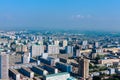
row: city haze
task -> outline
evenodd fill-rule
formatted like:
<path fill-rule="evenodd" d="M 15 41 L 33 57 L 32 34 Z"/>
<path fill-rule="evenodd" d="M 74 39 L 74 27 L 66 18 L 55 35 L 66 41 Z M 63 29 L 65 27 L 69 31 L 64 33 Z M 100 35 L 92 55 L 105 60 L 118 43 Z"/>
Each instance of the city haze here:
<path fill-rule="evenodd" d="M 120 31 L 120 4 L 119 6 L 120 1 L 118 0 L 58 0 L 38 0 L 40 1 L 26 0 L 23 1 L 19 0 L 1 0 L 0 3 L 0 29 L 5 30 L 21 30 L 25 29 L 32 30 L 55 30 L 79 30 L 102 31 Z"/>

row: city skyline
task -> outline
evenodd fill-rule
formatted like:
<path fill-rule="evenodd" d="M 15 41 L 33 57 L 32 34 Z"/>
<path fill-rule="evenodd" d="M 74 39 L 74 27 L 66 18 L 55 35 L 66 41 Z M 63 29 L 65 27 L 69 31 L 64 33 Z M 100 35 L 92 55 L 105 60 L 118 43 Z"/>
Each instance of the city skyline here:
<path fill-rule="evenodd" d="M 10 0 L 12 1 L 7 0 L 5 1 L 0 1 L 0 29 L 3 30 L 21 30 L 25 29 L 32 30 L 42 30 L 46 29 L 51 30 L 79 30 L 102 31 L 120 31 L 119 29 L 120 29 L 119 25 L 120 25 L 119 20 L 120 22 L 120 10 L 119 12 L 120 4 L 119 6 L 120 1 L 118 0 L 90 0 L 92 1 L 86 0 L 75 0 L 77 1 L 69 0 L 58 0 L 60 1 L 52 0 L 37 1 L 29 0 L 22 1 L 18 0 Z"/>

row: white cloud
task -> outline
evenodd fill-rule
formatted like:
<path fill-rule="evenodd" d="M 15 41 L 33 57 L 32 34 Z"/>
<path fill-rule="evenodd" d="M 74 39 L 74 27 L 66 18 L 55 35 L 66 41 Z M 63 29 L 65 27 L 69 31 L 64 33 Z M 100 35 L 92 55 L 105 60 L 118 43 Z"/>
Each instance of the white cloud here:
<path fill-rule="evenodd" d="M 72 18 L 75 19 L 83 19 L 85 17 L 83 15 L 77 14 L 78 15 L 73 15 Z"/>
<path fill-rule="evenodd" d="M 78 15 L 72 15 L 72 18 L 75 19 L 85 19 L 93 17 L 89 14 L 87 15 L 76 14 Z"/>
<path fill-rule="evenodd" d="M 82 15 L 76 15 L 76 18 L 80 18 L 80 19 L 85 17 Z"/>

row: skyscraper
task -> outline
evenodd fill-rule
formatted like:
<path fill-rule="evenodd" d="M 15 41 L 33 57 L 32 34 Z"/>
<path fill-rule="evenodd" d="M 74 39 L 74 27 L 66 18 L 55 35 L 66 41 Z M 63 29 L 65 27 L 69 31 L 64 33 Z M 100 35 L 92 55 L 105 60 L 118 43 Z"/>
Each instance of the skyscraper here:
<path fill-rule="evenodd" d="M 2 79 L 3 80 L 3 79 L 8 80 L 9 77 L 8 76 L 9 63 L 9 55 L 5 53 L 7 52 L 1 52 L 0 55 L 0 80 Z"/>
<path fill-rule="evenodd" d="M 89 77 L 89 60 L 87 59 L 79 59 L 79 68 L 78 73 L 81 77 L 85 79 Z"/>

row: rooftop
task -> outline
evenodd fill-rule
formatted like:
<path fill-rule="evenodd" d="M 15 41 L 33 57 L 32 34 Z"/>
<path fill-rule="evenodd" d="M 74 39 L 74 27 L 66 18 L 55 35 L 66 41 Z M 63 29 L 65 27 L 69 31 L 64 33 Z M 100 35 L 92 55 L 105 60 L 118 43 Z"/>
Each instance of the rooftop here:
<path fill-rule="evenodd" d="M 55 76 L 66 75 L 70 73 L 66 72 L 61 72 L 63 73 L 52 74 L 44 76 L 47 77 L 51 77 Z"/>

